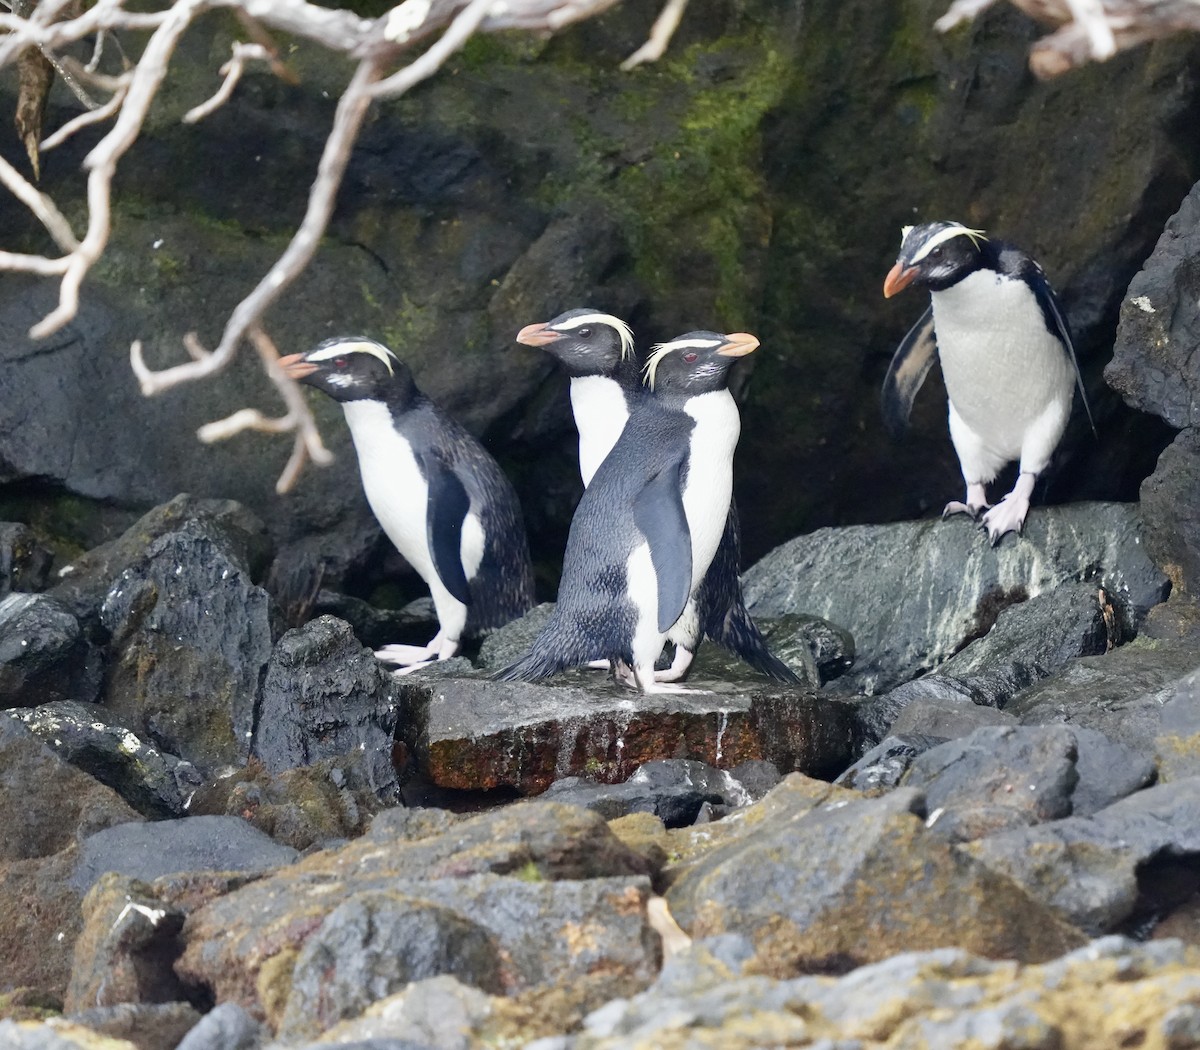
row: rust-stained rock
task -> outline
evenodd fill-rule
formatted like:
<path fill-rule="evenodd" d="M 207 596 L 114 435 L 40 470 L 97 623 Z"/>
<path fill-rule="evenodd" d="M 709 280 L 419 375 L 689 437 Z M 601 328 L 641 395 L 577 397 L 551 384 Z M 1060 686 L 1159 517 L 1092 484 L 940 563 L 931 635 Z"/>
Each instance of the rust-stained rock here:
<path fill-rule="evenodd" d="M 834 788 L 829 800 L 813 805 L 811 794 L 790 810 L 777 810 L 741 834 L 697 857 L 675 878 L 666 896 L 675 919 L 693 938 L 737 932 L 755 943 L 754 970 L 779 976 L 810 972 L 838 972 L 906 950 L 956 946 L 987 957 L 1043 961 L 1085 942 L 1083 936 L 1009 881 L 932 836 L 924 826 L 924 798 L 912 789 L 901 788 L 882 798 L 863 799 Z"/>
<path fill-rule="evenodd" d="M 552 684 L 504 683 L 464 678 L 405 680 L 402 732 L 420 771 L 437 785 L 449 788 L 494 788 L 508 785 L 528 794 L 542 791 L 555 779 L 576 774 L 607 783 L 621 783 L 646 761 L 665 758 L 697 759 L 724 769 L 750 759 L 771 759 L 781 770 L 833 776 L 850 763 L 856 740 L 852 703 L 806 690 L 783 689 L 771 684 L 736 688 L 704 681 L 689 683 L 708 692 L 644 695 L 619 688 L 598 673 L 566 675 Z"/>
<path fill-rule="evenodd" d="M 79 851 L 73 846 L 49 857 L 0 862 L 0 957 L 3 961 L 3 979 L 6 984 L 35 988 L 61 996 L 67 986 L 72 966 L 72 947 L 82 927 L 80 905 L 83 894 L 71 882 Z"/>

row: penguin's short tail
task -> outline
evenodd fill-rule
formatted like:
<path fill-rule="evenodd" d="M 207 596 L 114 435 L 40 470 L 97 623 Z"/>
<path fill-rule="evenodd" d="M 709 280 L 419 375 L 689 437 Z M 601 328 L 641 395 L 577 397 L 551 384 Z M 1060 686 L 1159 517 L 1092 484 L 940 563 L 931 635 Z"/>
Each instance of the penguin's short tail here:
<path fill-rule="evenodd" d="M 574 646 L 557 637 L 550 637 L 548 630 L 543 632 L 535 640 L 530 650 L 525 656 L 491 676 L 494 681 L 516 681 L 535 682 L 586 663 L 588 658 L 581 647 Z"/>
<path fill-rule="evenodd" d="M 721 615 L 711 617 L 705 625 L 705 632 L 710 639 L 733 653 L 759 672 L 777 681 L 793 685 L 815 685 L 819 683 L 808 683 L 771 652 L 766 640 L 752 619 L 740 596 Z"/>

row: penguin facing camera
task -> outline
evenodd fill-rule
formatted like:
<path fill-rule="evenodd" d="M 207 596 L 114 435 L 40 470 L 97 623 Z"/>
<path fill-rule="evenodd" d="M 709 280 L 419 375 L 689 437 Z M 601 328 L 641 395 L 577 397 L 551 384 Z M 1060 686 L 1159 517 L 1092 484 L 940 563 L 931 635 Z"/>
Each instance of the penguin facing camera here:
<path fill-rule="evenodd" d="M 914 398 L 937 356 L 941 363 L 949 402 L 949 429 L 966 485 L 965 501 L 947 503 L 942 517 L 963 512 L 980 521 L 993 546 L 1007 533 L 1022 531 L 1036 479 L 1045 470 L 1065 430 L 1077 386 L 1090 423 L 1092 419 L 1069 331 L 1057 298 L 1040 266 L 1024 251 L 955 222 L 941 221 L 904 228 L 899 256 L 884 282 L 884 296 L 889 297 L 912 285 L 929 289 L 931 305 L 897 348 L 883 384 L 882 403 L 885 422 L 894 433 L 906 426 Z M 1019 475 L 1012 491 L 993 507 L 987 501 L 986 487 L 1007 463 L 1019 460 Z"/>
<path fill-rule="evenodd" d="M 562 363 L 570 378 L 570 395 L 573 415 L 579 438 L 579 468 L 585 488 L 616 442 L 637 405 L 652 395 L 643 383 L 634 348 L 633 332 L 623 320 L 595 309 L 583 308 L 566 311 L 548 322 L 527 325 L 517 334 L 517 342 L 544 349 Z M 740 535 L 735 504 L 731 504 L 718 550 L 694 597 L 699 614 L 692 618 L 692 630 L 672 636 L 676 651 L 670 668 L 654 672 L 657 681 L 677 681 L 685 676 L 704 634 L 771 678 L 794 685 L 803 682 L 788 666 L 772 654 L 745 607 L 740 584 Z M 596 661 L 595 666 L 608 666 L 607 661 Z"/>
<path fill-rule="evenodd" d="M 594 660 L 608 660 L 617 679 L 646 693 L 688 691 L 678 684 L 656 680 L 654 665 L 666 639 L 681 618 L 698 618 L 694 595 L 720 543 L 731 501 L 733 456 L 740 430 L 740 416 L 726 385 L 731 364 L 758 348 L 753 335 L 692 332 L 657 347 L 646 365 L 646 378 L 655 396 L 635 401 L 624 429 L 586 487 L 570 527 L 558 597 L 553 614 L 526 656 L 496 675 L 497 680 L 535 681 Z"/>
<path fill-rule="evenodd" d="M 286 375 L 322 391 L 341 404 L 354 443 L 365 496 L 383 531 L 429 587 L 440 627 L 427 646 L 389 645 L 375 652 L 379 660 L 399 666 L 398 675 L 455 655 L 464 631 L 500 626 L 526 613 L 533 605 L 532 571 L 518 496 L 496 462 L 464 428 L 447 416 L 417 389 L 409 369 L 384 345 L 362 336 L 345 336 L 328 339 L 307 353 L 289 355 L 279 360 Z"/>

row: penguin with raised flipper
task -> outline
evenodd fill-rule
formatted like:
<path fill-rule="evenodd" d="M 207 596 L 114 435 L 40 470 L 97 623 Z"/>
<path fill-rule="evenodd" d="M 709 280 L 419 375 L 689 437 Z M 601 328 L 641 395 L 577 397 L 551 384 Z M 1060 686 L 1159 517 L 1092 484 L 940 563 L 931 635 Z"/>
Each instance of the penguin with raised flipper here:
<path fill-rule="evenodd" d="M 596 659 L 609 660 L 617 678 L 646 692 L 685 691 L 681 685 L 655 680 L 654 664 L 670 631 L 694 604 L 693 595 L 708 569 L 721 538 L 732 495 L 732 462 L 741 424 L 737 407 L 727 388 L 728 370 L 735 360 L 756 350 L 759 342 L 751 335 L 691 332 L 658 347 L 647 363 L 647 380 L 656 396 L 636 402 L 622 433 L 586 488 L 571 524 L 555 611 L 528 654 L 496 676 L 501 680 L 537 680 Z"/>
<path fill-rule="evenodd" d="M 356 449 L 363 488 L 372 511 L 389 539 L 429 586 L 439 624 L 438 634 L 425 646 L 389 645 L 375 652 L 382 661 L 400 665 L 400 674 L 456 654 L 464 631 L 500 626 L 526 613 L 533 605 L 532 573 L 522 515 L 515 492 L 496 462 L 464 428 L 445 415 L 417 389 L 409 369 L 385 345 L 359 335 L 328 339 L 308 353 L 281 357 L 280 366 L 294 379 L 323 391 L 341 404 Z"/>
<path fill-rule="evenodd" d="M 896 349 L 882 392 L 884 417 L 891 430 L 901 429 L 907 421 L 913 400 L 936 356 L 940 360 L 949 399 L 949 429 L 966 484 L 965 502 L 948 502 L 942 516 L 964 513 L 979 519 L 993 546 L 1009 531 L 1022 531 L 1036 479 L 1045 470 L 1065 430 L 1077 386 L 1090 422 L 1092 417 L 1067 325 L 1055 294 L 1040 266 L 1024 251 L 955 222 L 940 221 L 904 228 L 899 257 L 885 280 L 884 293 L 888 298 L 912 284 L 930 289 L 931 306 Z M 1012 491 L 990 510 L 985 488 L 1008 462 L 1020 459 L 1020 473 Z"/>
<path fill-rule="evenodd" d="M 629 416 L 640 402 L 651 395 L 637 367 L 632 330 L 622 319 L 595 309 L 583 308 L 568 311 L 547 322 L 528 325 L 518 333 L 517 340 L 526 345 L 544 348 L 562 363 L 569 375 L 572 410 L 579 437 L 579 466 L 585 488 L 619 437 Z M 791 684 L 802 684 L 801 679 L 773 654 L 745 607 L 740 582 L 740 541 L 736 508 L 732 501 L 720 544 L 695 597 L 697 615 L 671 633 L 676 652 L 670 668 L 655 672 L 658 681 L 677 681 L 687 673 L 703 634 L 730 651 L 767 676 Z"/>

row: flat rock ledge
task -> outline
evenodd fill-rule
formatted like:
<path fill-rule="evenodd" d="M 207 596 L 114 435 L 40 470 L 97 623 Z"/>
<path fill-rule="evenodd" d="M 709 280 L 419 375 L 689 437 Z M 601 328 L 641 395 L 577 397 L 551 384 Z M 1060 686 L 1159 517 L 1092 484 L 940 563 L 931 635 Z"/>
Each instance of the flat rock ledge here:
<path fill-rule="evenodd" d="M 542 792 L 555 780 L 572 775 L 606 783 L 621 783 L 647 761 L 664 758 L 694 759 L 726 769 L 752 759 L 766 759 L 787 770 L 832 778 L 852 761 L 860 740 L 852 702 L 811 691 L 773 687 L 737 687 L 700 681 L 689 684 L 699 692 L 633 696 L 593 674 L 591 682 L 580 672 L 574 684 L 501 683 L 471 678 L 403 679 L 401 732 L 416 769 L 438 787 L 457 789 L 512 788 L 527 795 Z"/>

